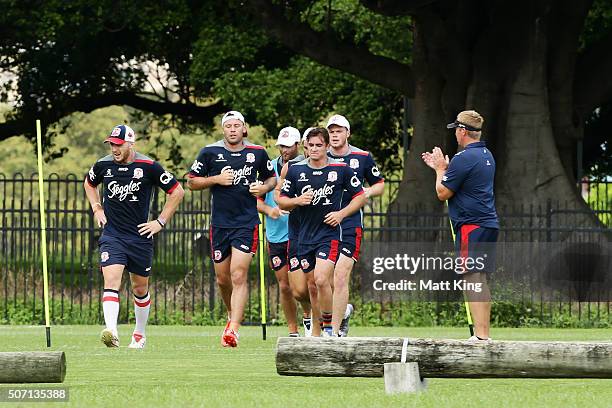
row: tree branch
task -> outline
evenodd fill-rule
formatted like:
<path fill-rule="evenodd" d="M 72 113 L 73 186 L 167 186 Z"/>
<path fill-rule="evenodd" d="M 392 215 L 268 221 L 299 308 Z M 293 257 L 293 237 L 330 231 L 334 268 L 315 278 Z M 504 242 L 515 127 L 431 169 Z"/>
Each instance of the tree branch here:
<path fill-rule="evenodd" d="M 281 43 L 295 52 L 308 57 L 324 65 L 350 73 L 389 89 L 394 90 L 407 96 L 414 96 L 414 79 L 411 67 L 389 58 L 375 55 L 365 48 L 358 46 L 351 42 L 339 40 L 332 35 L 315 31 L 309 25 L 296 21 L 291 21 L 286 18 L 283 8 L 275 5 L 270 0 L 251 0 L 247 4 L 253 16 L 267 33 Z"/>
<path fill-rule="evenodd" d="M 227 110 L 223 103 L 218 102 L 208 106 L 200 106 L 190 103 L 173 103 L 146 98 L 134 93 L 122 92 L 110 94 L 103 94 L 90 97 L 82 97 L 64 101 L 60 107 L 56 107 L 51 111 L 36 115 L 43 120 L 47 126 L 72 113 L 78 111 L 87 113 L 96 109 L 116 105 L 127 105 L 131 107 L 158 115 L 170 114 L 178 116 L 189 123 L 203 123 L 212 121 L 215 116 Z M 16 135 L 32 135 L 34 130 L 34 119 L 27 117 L 19 117 L 0 124 L 0 141 Z"/>
<path fill-rule="evenodd" d="M 612 48 L 612 30 L 607 35 L 584 51 L 578 58 L 574 80 L 575 106 L 577 112 L 584 118 L 597 107 L 608 101 L 612 100 L 612 77 L 610 74 L 612 71 L 612 54 L 610 51 Z"/>
<path fill-rule="evenodd" d="M 387 16 L 401 16 L 412 15 L 418 12 L 419 7 L 420 8 L 436 2 L 437 0 L 360 0 L 360 3 L 365 7 L 377 13 Z"/>

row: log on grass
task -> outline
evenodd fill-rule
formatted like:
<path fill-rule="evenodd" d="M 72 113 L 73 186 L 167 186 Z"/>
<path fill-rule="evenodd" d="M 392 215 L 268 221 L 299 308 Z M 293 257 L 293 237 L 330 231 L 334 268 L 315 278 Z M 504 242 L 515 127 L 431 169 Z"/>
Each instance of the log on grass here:
<path fill-rule="evenodd" d="M 66 370 L 66 361 L 64 352 L 60 351 L 53 351 L 51 352 L 0 352 L 0 383 L 60 383 L 64 381 Z"/>
<path fill-rule="evenodd" d="M 406 357 L 405 362 L 417 362 L 422 377 L 437 378 L 612 378 L 612 343 L 571 342 L 497 341 L 482 343 L 454 340 L 428 339 L 409 339 L 405 349 Z M 363 337 L 343 338 L 284 338 L 278 338 L 276 354 L 276 367 L 279 375 L 316 376 L 383 377 L 384 363 L 401 362 L 404 338 Z"/>

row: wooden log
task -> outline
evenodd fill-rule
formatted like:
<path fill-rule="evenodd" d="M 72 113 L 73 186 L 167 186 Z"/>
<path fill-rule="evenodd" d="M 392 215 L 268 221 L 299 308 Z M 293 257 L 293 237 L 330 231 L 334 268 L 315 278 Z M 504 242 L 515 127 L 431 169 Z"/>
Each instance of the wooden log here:
<path fill-rule="evenodd" d="M 418 362 L 421 376 L 445 378 L 612 378 L 612 343 L 505 341 L 494 341 L 487 343 L 479 343 L 456 340 L 426 339 L 408 339 L 404 362 Z M 279 375 L 320 376 L 383 377 L 384 363 L 402 362 L 402 346 L 405 338 L 354 337 L 350 338 L 284 338 L 278 338 L 276 354 L 276 367 Z"/>
<path fill-rule="evenodd" d="M 64 381 L 66 370 L 66 361 L 64 352 L 60 351 L 53 351 L 51 352 L 0 352 L 0 383 L 60 383 Z"/>

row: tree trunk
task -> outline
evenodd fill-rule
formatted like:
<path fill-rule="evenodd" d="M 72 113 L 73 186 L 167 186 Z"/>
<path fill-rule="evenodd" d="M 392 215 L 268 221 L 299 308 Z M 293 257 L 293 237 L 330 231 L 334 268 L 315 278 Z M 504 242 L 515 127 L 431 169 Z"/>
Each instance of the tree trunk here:
<path fill-rule="evenodd" d="M 439 145 L 451 158 L 457 151 L 454 133 L 444 127 L 463 109 L 474 109 L 483 114 L 485 121 L 483 136 L 498 163 L 495 184 L 496 206 L 501 215 L 512 208 L 546 208 L 548 200 L 561 201 L 563 206 L 585 211 L 564 220 L 576 226 L 594 226 L 599 224 L 580 196 L 571 176 L 574 162 L 567 163 L 575 138 L 568 139 L 568 134 L 580 135 L 584 121 L 571 116 L 568 108 L 571 88 L 548 88 L 559 84 L 561 68 L 549 69 L 549 58 L 554 57 L 556 63 L 563 59 L 549 49 L 556 46 L 547 38 L 552 34 L 548 24 L 560 24 L 551 20 L 551 3 L 547 0 L 492 5 L 472 28 L 466 32 L 461 20 L 474 9 L 471 2 L 462 2 L 451 9 L 431 8 L 415 17 L 415 35 L 413 55 L 416 92 L 414 107 L 414 131 L 411 149 L 405 168 L 404 177 L 396 199 L 390 206 L 390 211 L 403 211 L 429 202 L 428 208 L 441 213 L 444 209 L 435 196 L 434 172 L 422 163 L 421 153 Z M 415 225 L 417 218 L 404 217 L 401 226 Z M 398 240 L 410 238 L 396 233 L 383 238 Z M 551 92 L 559 99 L 550 100 Z M 563 162 L 558 147 L 564 152 Z M 429 236 L 422 239 L 429 240 L 436 237 Z M 394 217 L 393 222 L 396 227 L 398 220 Z"/>

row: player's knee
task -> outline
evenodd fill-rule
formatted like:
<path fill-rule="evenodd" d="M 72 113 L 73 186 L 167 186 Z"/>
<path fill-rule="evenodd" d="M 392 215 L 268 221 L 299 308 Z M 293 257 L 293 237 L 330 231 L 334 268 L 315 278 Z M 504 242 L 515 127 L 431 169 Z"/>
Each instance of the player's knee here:
<path fill-rule="evenodd" d="M 246 271 L 242 271 L 238 270 L 231 274 L 231 283 L 234 287 L 235 286 L 245 285 L 247 281 L 247 275 Z"/>
<path fill-rule="evenodd" d="M 328 277 L 323 275 L 324 274 L 319 274 L 321 275 L 316 275 L 314 280 L 315 282 L 316 287 L 319 288 L 329 286 L 330 284 Z"/>
<path fill-rule="evenodd" d="M 142 284 L 138 285 L 134 285 L 132 288 L 132 291 L 134 295 L 141 297 L 146 295 L 148 291 L 148 285 L 146 284 Z"/>
<path fill-rule="evenodd" d="M 336 290 L 338 290 L 344 288 L 348 285 L 348 277 L 346 274 L 338 273 L 334 275 L 334 286 Z"/>
<path fill-rule="evenodd" d="M 222 287 L 232 286 L 232 281 L 230 277 L 229 276 L 217 275 L 216 277 L 216 281 L 219 286 Z"/>
<path fill-rule="evenodd" d="M 288 281 L 286 280 L 279 280 L 279 288 L 281 292 L 288 293 L 293 293 Z"/>

